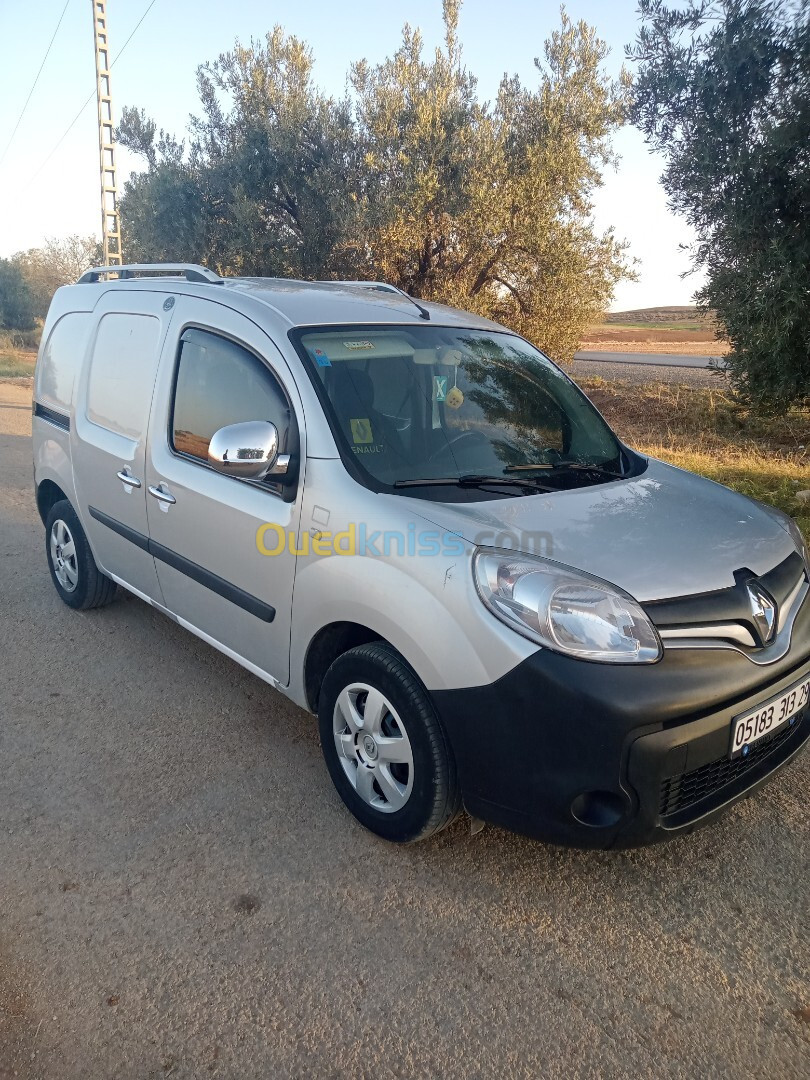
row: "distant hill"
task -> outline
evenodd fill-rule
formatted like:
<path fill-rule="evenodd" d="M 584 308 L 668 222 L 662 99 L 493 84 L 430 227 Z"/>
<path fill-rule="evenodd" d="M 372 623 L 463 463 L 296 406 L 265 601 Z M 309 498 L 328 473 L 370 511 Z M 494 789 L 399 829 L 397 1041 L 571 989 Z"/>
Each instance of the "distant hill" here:
<path fill-rule="evenodd" d="M 704 329 L 713 322 L 711 318 L 702 316 L 695 305 L 685 305 L 683 306 L 663 306 L 608 313 L 605 317 L 605 323 L 641 327 L 665 325 L 673 329 Z"/>
<path fill-rule="evenodd" d="M 670 305 L 608 313 L 602 322 L 588 327 L 583 333 L 580 348 L 600 351 L 653 352 L 710 355 L 719 355 L 728 352 L 728 345 L 712 316 L 702 316 L 694 305 Z"/>

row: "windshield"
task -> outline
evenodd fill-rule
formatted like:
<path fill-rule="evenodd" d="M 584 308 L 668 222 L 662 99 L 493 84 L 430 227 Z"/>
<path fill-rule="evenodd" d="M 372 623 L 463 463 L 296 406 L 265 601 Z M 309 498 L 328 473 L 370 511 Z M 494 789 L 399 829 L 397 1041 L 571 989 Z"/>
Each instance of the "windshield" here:
<path fill-rule="evenodd" d="M 343 454 L 350 454 L 359 469 L 379 485 L 399 487 L 422 481 L 466 482 L 492 478 L 540 484 L 546 489 L 601 482 L 621 474 L 622 450 L 613 432 L 579 389 L 548 359 L 522 339 L 506 333 L 427 326 L 382 328 L 356 327 L 307 330 L 296 335 L 316 381 Z"/>

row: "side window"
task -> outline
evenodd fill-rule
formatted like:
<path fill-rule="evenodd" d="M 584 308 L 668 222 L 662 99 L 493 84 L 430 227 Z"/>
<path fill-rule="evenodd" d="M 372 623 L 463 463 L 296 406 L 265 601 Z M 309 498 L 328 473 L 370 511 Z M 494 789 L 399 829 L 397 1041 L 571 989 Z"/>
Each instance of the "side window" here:
<path fill-rule="evenodd" d="M 170 442 L 175 450 L 206 462 L 209 443 L 215 432 L 222 427 L 240 422 L 267 420 L 275 424 L 279 432 L 279 445 L 282 450 L 286 449 L 291 421 L 291 413 L 287 398 L 277 379 L 251 352 L 229 340 L 203 330 L 189 329 L 182 336 L 174 394 Z"/>
<path fill-rule="evenodd" d="M 104 315 L 99 324 L 90 367 L 86 410 L 88 419 L 102 427 L 135 440 L 140 439 L 146 429 L 157 366 L 157 350 L 160 333 L 160 321 L 152 316 L 122 313 Z"/>
<path fill-rule="evenodd" d="M 46 405 L 51 405 L 68 413 L 71 409 L 75 379 L 86 350 L 91 314 L 72 312 L 62 317 L 53 328 L 40 358 L 36 373 L 36 398 Z"/>

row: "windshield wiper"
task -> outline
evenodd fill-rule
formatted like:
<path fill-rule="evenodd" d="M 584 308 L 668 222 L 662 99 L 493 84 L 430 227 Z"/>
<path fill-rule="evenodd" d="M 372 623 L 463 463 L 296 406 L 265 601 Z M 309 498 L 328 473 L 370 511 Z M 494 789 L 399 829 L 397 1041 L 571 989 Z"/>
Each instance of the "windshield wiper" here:
<path fill-rule="evenodd" d="M 457 477 L 425 478 L 417 478 L 394 481 L 393 487 L 398 488 L 428 486 L 482 487 L 494 485 L 519 487 L 528 490 L 554 490 L 549 488 L 538 478 L 529 477 L 517 478 L 502 476 L 467 474 Z"/>
<path fill-rule="evenodd" d="M 565 471 L 584 471 L 616 479 L 624 478 L 624 473 L 615 471 L 598 464 L 573 461 L 561 461 L 552 463 L 539 463 L 520 465 L 510 465 L 505 467 L 505 472 L 509 473 L 522 471 L 543 470 L 554 472 Z"/>

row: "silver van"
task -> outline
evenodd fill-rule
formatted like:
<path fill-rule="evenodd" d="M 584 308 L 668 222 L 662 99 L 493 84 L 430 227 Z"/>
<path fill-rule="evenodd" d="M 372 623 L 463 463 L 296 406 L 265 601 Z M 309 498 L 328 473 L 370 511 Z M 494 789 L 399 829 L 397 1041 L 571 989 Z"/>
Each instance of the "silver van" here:
<path fill-rule="evenodd" d="M 389 841 L 427 838 L 465 809 L 472 817 L 557 843 L 602 848 L 639 845 L 692 829 L 762 784 L 797 753 L 810 735 L 810 613 L 807 551 L 794 521 L 777 511 L 624 446 L 575 383 L 531 344 L 495 323 L 440 305 L 423 303 L 384 283 L 221 278 L 202 267 L 157 265 L 94 269 L 53 297 L 36 368 L 33 421 L 35 484 L 52 580 L 63 602 L 77 610 L 104 606 L 123 586 L 318 716 L 325 763 L 343 802 L 363 825 Z"/>

